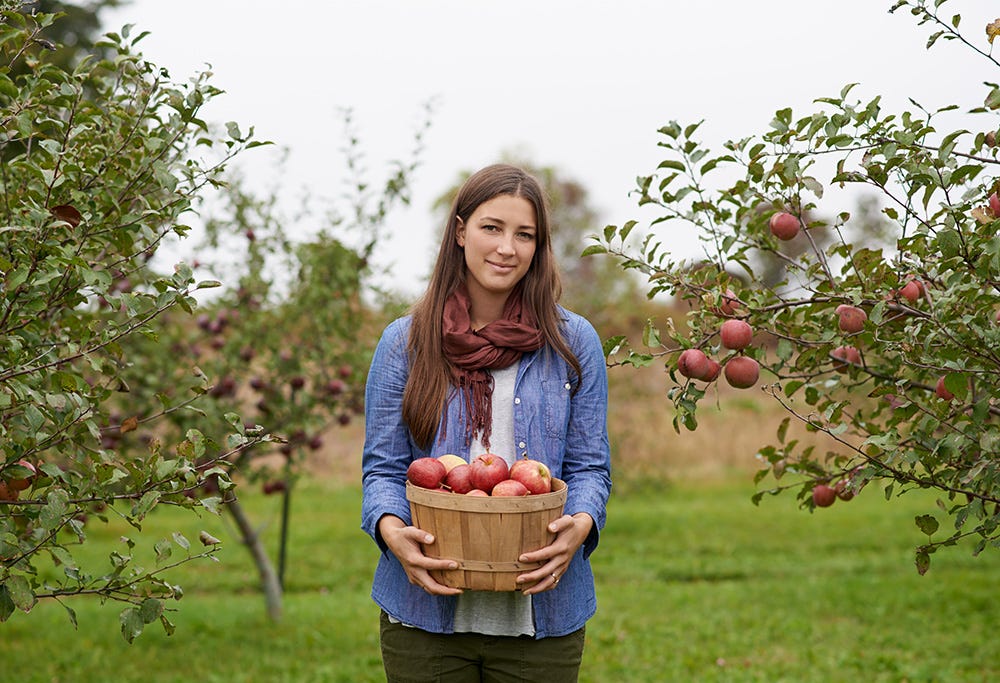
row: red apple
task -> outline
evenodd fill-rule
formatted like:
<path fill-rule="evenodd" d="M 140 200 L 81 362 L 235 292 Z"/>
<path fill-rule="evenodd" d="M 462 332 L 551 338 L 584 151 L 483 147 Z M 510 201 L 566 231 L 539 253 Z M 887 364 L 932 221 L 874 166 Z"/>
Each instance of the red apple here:
<path fill-rule="evenodd" d="M 464 462 L 449 470 L 444 479 L 444 485 L 448 487 L 452 492 L 463 494 L 475 489 L 472 479 L 472 469 L 469 464 Z"/>
<path fill-rule="evenodd" d="M 488 497 L 489 494 L 479 489 L 473 489 L 464 494 L 467 495 L 477 497 Z"/>
<path fill-rule="evenodd" d="M 709 369 L 709 364 L 708 359 L 704 352 L 698 349 L 687 349 L 678 356 L 677 368 L 681 375 L 690 378 L 698 379 L 704 376 Z"/>
<path fill-rule="evenodd" d="M 791 240 L 798 234 L 800 227 L 799 219 L 790 213 L 784 212 L 778 212 L 771 216 L 769 223 L 770 231 L 777 237 L 782 240 Z"/>
<path fill-rule="evenodd" d="M 470 465 L 472 482 L 476 488 L 489 492 L 500 482 L 508 478 L 509 470 L 508 466 L 502 457 L 491 453 L 484 453 L 475 458 Z"/>
<path fill-rule="evenodd" d="M 749 388 L 756 384 L 759 378 L 759 365 L 757 361 L 751 358 L 744 356 L 737 356 L 730 359 L 725 365 L 724 370 L 725 376 L 729 384 L 735 388 Z"/>
<path fill-rule="evenodd" d="M 993 192 L 989 197 L 988 201 L 991 214 L 995 218 L 1000 218 L 1000 198 L 996 192 Z"/>
<path fill-rule="evenodd" d="M 432 457 L 422 457 L 416 459 L 411 462 L 407 470 L 407 478 L 412 484 L 423 488 L 434 489 L 438 488 L 444 479 L 447 472 L 445 465 L 436 458 Z"/>
<path fill-rule="evenodd" d="M 706 382 L 712 382 L 716 380 L 721 373 L 722 367 L 720 363 L 713 359 L 708 359 L 709 368 L 706 372 L 700 379 Z"/>
<path fill-rule="evenodd" d="M 0 501 L 16 501 L 19 496 L 19 491 L 15 489 L 10 488 L 7 482 L 3 480 L 0 480 Z"/>
<path fill-rule="evenodd" d="M 552 485 L 550 470 L 543 462 L 529 458 L 522 458 L 515 461 L 510 467 L 509 478 L 521 482 L 531 494 L 541 494 L 550 492 Z"/>
<path fill-rule="evenodd" d="M 834 488 L 824 484 L 817 484 L 812 491 L 812 497 L 814 504 L 818 507 L 829 507 L 837 500 L 837 493 Z"/>
<path fill-rule="evenodd" d="M 732 290 L 727 289 L 722 297 L 719 310 L 722 315 L 730 316 L 736 314 L 740 308 L 740 302 Z"/>
<path fill-rule="evenodd" d="M 937 381 L 935 389 L 936 395 L 943 400 L 950 401 L 954 398 L 954 394 L 945 387 L 945 376 L 941 376 Z"/>
<path fill-rule="evenodd" d="M 922 283 L 918 280 L 912 279 L 898 291 L 899 295 L 907 299 L 910 303 L 914 303 L 922 296 L 924 291 Z"/>
<path fill-rule="evenodd" d="M 839 328 L 843 331 L 849 333 L 856 333 L 864 330 L 864 324 L 867 319 L 867 314 L 863 309 L 850 305 L 842 304 L 837 307 L 836 312 L 839 316 Z"/>
<path fill-rule="evenodd" d="M 722 345 L 727 348 L 733 350 L 741 350 L 745 348 L 750 344 L 753 335 L 753 331 L 750 325 L 743 320 L 735 319 L 731 319 L 724 322 L 720 329 L 720 334 Z"/>
<path fill-rule="evenodd" d="M 844 479 L 837 482 L 833 488 L 838 498 L 846 502 L 852 500 L 855 494 L 850 488 L 850 482 L 848 479 Z"/>
<path fill-rule="evenodd" d="M 852 365 L 861 365 L 861 358 L 860 353 L 856 347 L 850 346 L 841 346 L 834 349 L 830 354 L 834 359 L 833 367 L 838 372 L 845 374 Z"/>
<path fill-rule="evenodd" d="M 492 489 L 490 495 L 496 497 L 505 497 L 526 496 L 530 493 L 528 489 L 522 482 L 512 479 L 506 479 L 497 483 Z"/>
<path fill-rule="evenodd" d="M 287 488 L 287 483 L 283 480 L 274 480 L 270 481 L 265 481 L 262 486 L 262 490 L 265 495 L 271 495 L 285 491 Z"/>

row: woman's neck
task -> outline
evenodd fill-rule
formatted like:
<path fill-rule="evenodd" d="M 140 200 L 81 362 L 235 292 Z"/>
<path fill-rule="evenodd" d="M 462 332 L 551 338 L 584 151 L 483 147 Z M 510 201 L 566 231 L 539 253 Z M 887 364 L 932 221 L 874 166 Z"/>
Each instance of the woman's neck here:
<path fill-rule="evenodd" d="M 473 330 L 478 330 L 495 321 L 503 317 L 503 313 L 506 302 L 507 296 L 499 297 L 494 297 L 481 295 L 476 297 L 470 297 L 470 320 Z"/>

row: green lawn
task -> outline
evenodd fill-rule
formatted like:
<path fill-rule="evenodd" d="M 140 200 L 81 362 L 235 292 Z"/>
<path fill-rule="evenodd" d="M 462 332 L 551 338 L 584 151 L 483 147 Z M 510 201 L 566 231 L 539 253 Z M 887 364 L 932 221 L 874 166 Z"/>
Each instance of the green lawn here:
<path fill-rule="evenodd" d="M 759 508 L 751 505 L 752 483 L 744 479 L 713 483 L 681 483 L 613 498 L 601 546 L 593 558 L 598 579 L 599 613 L 589 624 L 582 681 L 1000 681 L 1000 554 L 993 550 L 976 559 L 962 547 L 934 556 L 930 573 L 920 578 L 913 567 L 913 547 L 922 540 L 912 521 L 915 514 L 932 511 L 928 495 L 910 495 L 887 502 L 876 489 L 812 515 L 798 510 L 792 497 L 766 498 Z M 252 563 L 221 520 L 182 513 L 158 514 L 150 520 L 137 548 L 149 551 L 157 538 L 179 528 L 193 539 L 202 527 L 226 541 L 221 563 L 203 562 L 177 570 L 172 579 L 187 591 L 172 618 L 178 630 L 169 638 L 156 623 L 130 646 L 119 636 L 116 605 L 75 600 L 80 629 L 74 630 L 61 606 L 49 602 L 0 626 L 1 681 L 89 682 L 124 681 L 382 681 L 377 642 L 377 610 L 367 596 L 376 549 L 359 530 L 359 489 L 315 481 L 296 491 L 285 616 L 280 624 L 267 622 Z M 251 494 L 247 503 L 276 542 L 278 500 Z M 92 549 L 107 553 L 125 528 L 105 529 L 98 523 L 91 528 Z"/>

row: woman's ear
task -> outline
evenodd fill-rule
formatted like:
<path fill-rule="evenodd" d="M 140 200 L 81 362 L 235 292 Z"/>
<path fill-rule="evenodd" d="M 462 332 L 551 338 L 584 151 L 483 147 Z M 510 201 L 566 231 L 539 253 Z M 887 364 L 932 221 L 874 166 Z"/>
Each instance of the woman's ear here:
<path fill-rule="evenodd" d="M 465 236 L 465 230 L 464 221 L 460 217 L 456 215 L 456 239 L 458 246 L 464 248 Z"/>

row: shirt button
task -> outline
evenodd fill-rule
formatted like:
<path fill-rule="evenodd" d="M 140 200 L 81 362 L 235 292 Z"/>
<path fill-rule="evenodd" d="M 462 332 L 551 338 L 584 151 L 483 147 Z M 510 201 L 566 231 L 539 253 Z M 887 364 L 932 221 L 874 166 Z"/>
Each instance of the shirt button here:
<path fill-rule="evenodd" d="M 564 387 L 566 390 L 570 390 L 571 389 L 571 385 L 570 383 L 566 383 L 564 386 Z"/>
<path fill-rule="evenodd" d="M 521 401 L 522 400 L 518 397 L 517 396 L 514 400 L 515 405 L 519 405 Z"/>
<path fill-rule="evenodd" d="M 524 449 L 526 447 L 526 443 L 524 441 L 520 441 L 522 442 L 519 442 L 518 446 L 520 449 Z"/>

